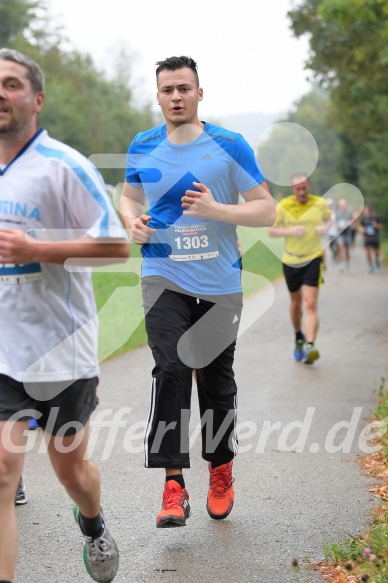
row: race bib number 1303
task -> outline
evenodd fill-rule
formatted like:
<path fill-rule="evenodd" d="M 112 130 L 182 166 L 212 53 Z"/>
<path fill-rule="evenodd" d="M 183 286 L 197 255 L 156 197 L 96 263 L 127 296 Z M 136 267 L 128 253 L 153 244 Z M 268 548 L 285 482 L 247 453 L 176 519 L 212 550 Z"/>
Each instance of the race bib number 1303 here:
<path fill-rule="evenodd" d="M 215 258 L 219 255 L 217 236 L 214 225 L 206 223 L 192 225 L 172 225 L 169 229 L 169 243 L 172 250 L 169 258 L 174 261 L 184 261 L 201 260 Z"/>

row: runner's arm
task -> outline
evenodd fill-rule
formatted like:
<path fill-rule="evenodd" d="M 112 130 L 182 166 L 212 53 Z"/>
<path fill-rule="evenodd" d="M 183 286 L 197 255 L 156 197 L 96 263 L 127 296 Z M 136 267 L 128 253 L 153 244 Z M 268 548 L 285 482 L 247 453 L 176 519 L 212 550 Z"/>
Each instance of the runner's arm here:
<path fill-rule="evenodd" d="M 270 237 L 289 237 L 287 236 L 301 237 L 305 235 L 306 231 L 304 225 L 294 225 L 296 226 L 288 227 L 274 226 L 270 227 L 268 232 Z"/>
<path fill-rule="evenodd" d="M 242 193 L 241 192 L 246 204 L 225 204 L 217 202 L 213 197 L 211 190 L 201 183 L 194 182 L 194 187 L 199 189 L 199 191 L 187 190 L 182 198 L 183 215 L 205 218 L 238 225 L 250 227 L 263 227 L 272 225 L 276 217 L 275 203 L 271 196 L 267 183 L 265 181 L 260 184 Z"/>
<path fill-rule="evenodd" d="M 78 239 L 71 239 L 64 241 L 42 241 L 32 237 L 20 230 L 8 229 L 0 229 L 0 264 L 26 264 L 34 262 L 63 264 L 66 260 L 74 258 L 90 259 L 100 258 L 109 259 L 108 263 L 112 263 L 124 261 L 129 257 L 129 243 L 123 238 L 106 238 L 96 239 L 89 236 L 85 236 Z"/>
<path fill-rule="evenodd" d="M 383 223 L 379 220 L 376 221 L 372 223 L 374 224 L 372 226 L 376 229 L 380 230 L 383 229 Z"/>
<path fill-rule="evenodd" d="M 141 245 L 146 243 L 155 231 L 147 226 L 152 217 L 149 215 L 145 214 L 146 197 L 143 188 L 136 188 L 126 181 L 125 181 L 121 197 L 120 198 L 120 214 L 126 228 L 128 230 L 131 241 Z"/>
<path fill-rule="evenodd" d="M 316 231 L 319 235 L 323 235 L 326 233 L 332 222 L 331 219 L 327 219 L 326 221 L 322 221 L 322 223 L 316 227 Z"/>

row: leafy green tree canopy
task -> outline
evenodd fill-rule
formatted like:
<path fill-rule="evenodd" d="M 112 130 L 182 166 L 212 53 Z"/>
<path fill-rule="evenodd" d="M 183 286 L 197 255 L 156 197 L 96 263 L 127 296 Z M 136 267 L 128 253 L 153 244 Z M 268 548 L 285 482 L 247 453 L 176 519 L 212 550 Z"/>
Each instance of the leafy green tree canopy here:
<path fill-rule="evenodd" d="M 338 128 L 344 131 L 355 141 L 362 142 L 368 135 L 387 131 L 388 93 L 388 0 L 302 0 L 289 14 L 292 29 L 297 37 L 310 33 L 310 57 L 306 65 L 314 72 L 316 77 L 323 86 L 330 89 L 335 107 L 331 117 Z"/>
<path fill-rule="evenodd" d="M 87 156 L 94 154 L 125 154 L 134 135 L 153 124 L 153 119 L 150 104 L 146 103 L 140 108 L 134 102 L 131 84 L 131 65 L 132 55 L 127 47 L 119 47 L 118 53 L 112 56 L 108 67 L 113 73 L 108 77 L 105 71 L 97 69 L 91 57 L 76 50 L 64 50 L 69 44 L 57 22 L 52 22 L 46 5 L 42 0 L 0 0 L 0 45 L 19 50 L 29 55 L 39 63 L 45 73 L 46 81 L 45 89 L 46 97 L 44 106 L 40 115 L 40 126 L 46 128 L 53 137 L 74 147 Z M 105 181 L 114 185 L 123 181 L 125 169 L 121 168 L 101 169 Z"/>
<path fill-rule="evenodd" d="M 326 113 L 330 105 L 330 101 L 327 94 L 318 88 L 314 88 L 312 91 L 297 101 L 294 107 L 282 121 L 291 123 L 281 123 L 275 126 L 269 137 L 257 147 L 258 158 L 264 169 L 270 168 L 269 174 L 280 176 L 284 178 L 283 185 L 291 182 L 291 174 L 295 172 L 307 172 L 307 168 L 311 161 L 306 152 L 291 124 L 297 124 L 311 133 L 318 147 L 318 162 L 310 178 L 312 193 L 323 194 L 335 184 L 343 181 L 343 177 L 338 166 L 341 150 L 341 141 L 337 132 L 331 128 L 327 127 L 326 118 Z M 270 188 L 277 198 L 290 194 L 290 187 L 273 183 Z"/>
<path fill-rule="evenodd" d="M 36 12 L 39 5 L 39 0 L 1 0 L 0 5 L 0 46 L 9 46 L 13 44 L 19 35 L 21 35 L 27 31 L 29 27 L 33 26 L 33 22 L 37 19 Z"/>

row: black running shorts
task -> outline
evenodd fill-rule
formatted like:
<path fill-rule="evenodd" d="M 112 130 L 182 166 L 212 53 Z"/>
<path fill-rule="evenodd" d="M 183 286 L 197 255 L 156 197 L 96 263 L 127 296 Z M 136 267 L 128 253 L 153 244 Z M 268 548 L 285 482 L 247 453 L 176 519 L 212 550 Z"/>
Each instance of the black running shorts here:
<path fill-rule="evenodd" d="M 323 257 L 318 257 L 306 264 L 296 265 L 291 266 L 283 263 L 283 270 L 289 292 L 297 292 L 303 285 L 314 287 L 319 287 L 323 282 L 323 277 L 322 273 L 323 269 Z"/>
<path fill-rule="evenodd" d="M 98 378 L 82 379 L 75 381 L 69 385 L 69 381 L 65 383 L 34 383 L 33 389 L 29 395 L 29 387 L 5 375 L 0 375 L 0 421 L 6 421 L 12 418 L 19 420 L 25 420 L 31 417 L 35 417 L 40 427 L 52 435 L 71 435 L 77 433 L 87 422 L 98 403 L 98 399 L 96 395 L 96 390 L 98 383 Z M 48 395 L 50 390 L 53 394 L 58 393 L 53 398 L 45 400 L 36 400 L 37 389 L 41 389 L 42 395 Z M 66 387 L 61 391 L 61 385 Z"/>
<path fill-rule="evenodd" d="M 379 249 L 380 247 L 380 240 L 379 236 L 365 236 L 364 239 L 364 244 L 365 248 L 371 247 L 371 248 L 375 249 Z"/>

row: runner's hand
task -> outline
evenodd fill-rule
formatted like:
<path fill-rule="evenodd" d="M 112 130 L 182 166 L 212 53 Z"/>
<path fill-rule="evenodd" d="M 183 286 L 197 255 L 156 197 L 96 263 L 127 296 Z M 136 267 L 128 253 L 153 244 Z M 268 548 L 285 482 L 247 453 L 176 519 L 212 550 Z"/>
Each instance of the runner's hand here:
<path fill-rule="evenodd" d="M 185 195 L 181 198 L 182 203 L 183 213 L 185 215 L 195 216 L 203 218 L 213 219 L 217 219 L 217 208 L 219 204 L 215 200 L 210 189 L 201 183 L 193 182 L 194 187 L 199 188 L 199 191 L 190 190 L 186 190 Z"/>
<path fill-rule="evenodd" d="M 323 235 L 326 233 L 327 229 L 328 228 L 324 225 L 318 225 L 315 229 L 317 234 L 322 236 Z"/>
<path fill-rule="evenodd" d="M 0 263 L 21 264 L 27 264 L 39 260 L 37 256 L 37 242 L 34 238 L 20 230 L 8 229 L 0 229 Z"/>
<path fill-rule="evenodd" d="M 157 230 L 148 227 L 148 223 L 152 217 L 148 215 L 143 214 L 133 220 L 128 228 L 130 240 L 136 244 L 142 245 L 148 242 L 150 238 Z"/>
<path fill-rule="evenodd" d="M 296 225 L 298 226 L 290 227 L 288 230 L 290 236 L 298 237 L 302 237 L 306 234 L 306 230 L 304 226 L 300 225 Z"/>

